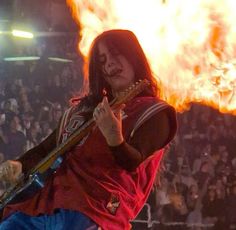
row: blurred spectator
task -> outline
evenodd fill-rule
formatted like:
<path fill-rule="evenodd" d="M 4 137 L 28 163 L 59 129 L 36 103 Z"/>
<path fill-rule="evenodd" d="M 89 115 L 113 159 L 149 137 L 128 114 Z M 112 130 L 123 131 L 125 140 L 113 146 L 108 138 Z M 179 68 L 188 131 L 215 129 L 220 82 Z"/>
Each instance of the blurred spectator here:
<path fill-rule="evenodd" d="M 169 181 L 166 179 L 168 178 L 162 177 L 161 180 L 160 188 L 157 188 L 156 190 L 155 197 L 156 207 L 158 208 L 162 207 L 162 206 L 170 203 L 169 194 Z"/>
<path fill-rule="evenodd" d="M 225 217 L 226 217 L 225 221 L 227 226 L 225 227 L 228 229 L 236 229 L 236 217 L 235 213 L 236 205 L 236 179 L 235 181 L 230 187 L 230 191 L 229 195 L 226 200 L 225 204 L 225 208 L 226 207 L 224 211 L 225 211 Z"/>
<path fill-rule="evenodd" d="M 52 131 L 53 131 L 50 127 L 48 122 L 43 122 L 42 125 L 42 137 L 41 141 L 45 139 L 47 136 L 48 138 L 49 133 L 50 135 Z"/>
<path fill-rule="evenodd" d="M 16 115 L 16 111 L 12 105 L 12 101 L 9 99 L 5 101 L 2 104 L 2 113 L 5 114 L 5 120 L 8 121 L 12 119 L 12 117 Z"/>
<path fill-rule="evenodd" d="M 166 204 L 162 207 L 160 220 L 161 224 L 162 224 L 160 229 L 163 230 L 167 230 L 172 229 L 179 230 L 186 229 L 185 223 L 188 211 L 186 205 L 185 201 L 182 195 L 178 193 L 174 192 L 169 195 L 170 200 L 170 204 Z M 167 223 L 174 223 L 179 222 L 180 224 L 178 225 L 172 225 Z"/>
<path fill-rule="evenodd" d="M 40 109 L 41 105 L 42 106 L 45 99 L 44 92 L 42 88 L 39 84 L 35 84 L 33 87 L 32 91 L 30 92 L 29 93 L 29 99 L 32 109 L 35 112 L 33 113 L 38 113 Z"/>
<path fill-rule="evenodd" d="M 199 197 L 199 190 L 197 184 L 193 184 L 189 187 L 188 192 L 186 198 L 186 205 L 187 203 L 188 210 L 194 210 L 196 206 L 197 201 Z"/>
<path fill-rule="evenodd" d="M 189 188 L 193 185 L 197 185 L 197 183 L 195 179 L 193 178 L 190 167 L 187 165 L 182 165 L 182 168 L 181 168 L 179 173 L 175 174 L 175 176 L 173 180 L 173 182 L 174 184 L 179 183 L 179 184 L 181 183 L 187 187 L 188 188 Z"/>
<path fill-rule="evenodd" d="M 194 176 L 194 177 L 198 183 L 199 190 L 200 189 L 202 189 L 205 182 L 207 180 L 211 177 L 209 170 L 209 163 L 206 161 L 202 163 L 200 169 Z"/>
<path fill-rule="evenodd" d="M 203 218 L 203 223 L 208 224 L 212 224 L 214 225 L 214 229 L 218 229 L 219 225 L 220 226 L 222 226 L 221 224 L 224 218 L 224 216 L 225 204 L 223 199 L 217 197 L 216 185 L 209 185 L 206 196 L 204 197 L 203 202 L 202 214 Z M 221 228 L 219 228 L 219 229 L 223 229 Z"/>
<path fill-rule="evenodd" d="M 18 130 L 21 130 L 22 127 L 20 123 L 19 117 L 15 115 L 9 121 L 9 130 L 8 128 L 4 130 L 4 135 L 3 132 L 1 133 L 0 134 L 4 142 L 5 146 L 5 152 L 4 152 L 6 160 L 7 159 L 14 159 L 25 151 L 26 143 L 26 138 L 23 132 Z"/>

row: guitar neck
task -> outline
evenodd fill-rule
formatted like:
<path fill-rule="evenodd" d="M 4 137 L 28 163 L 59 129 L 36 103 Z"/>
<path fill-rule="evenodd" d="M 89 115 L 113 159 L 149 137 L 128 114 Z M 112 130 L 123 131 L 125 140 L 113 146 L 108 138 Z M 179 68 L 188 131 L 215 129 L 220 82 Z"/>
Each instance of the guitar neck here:
<path fill-rule="evenodd" d="M 29 176 L 37 172 L 43 173 L 47 171 L 51 166 L 56 159 L 64 154 L 78 143 L 92 130 L 96 123 L 95 122 L 93 118 L 91 118 L 86 122 L 68 138 L 65 142 L 61 144 L 51 152 L 43 159 L 31 170 L 30 171 L 28 175 Z M 148 81 L 144 79 L 137 82 L 124 92 L 124 96 L 123 94 L 121 98 L 115 98 L 109 103 L 112 109 L 114 110 L 122 104 L 127 102 L 128 101 L 133 98 L 141 92 L 149 85 L 150 85 L 149 81 Z"/>
<path fill-rule="evenodd" d="M 92 129 L 95 125 L 95 122 L 93 118 L 91 118 L 86 122 L 68 138 L 65 142 L 61 144 L 56 148 L 52 151 L 43 159 L 32 169 L 30 170 L 29 175 L 34 174 L 32 173 L 38 172 L 43 173 L 48 170 L 55 160 L 56 159 L 64 154 L 69 150 L 83 139 Z M 116 103 L 116 99 L 115 99 L 110 102 L 111 109 L 115 109 L 119 104 Z"/>

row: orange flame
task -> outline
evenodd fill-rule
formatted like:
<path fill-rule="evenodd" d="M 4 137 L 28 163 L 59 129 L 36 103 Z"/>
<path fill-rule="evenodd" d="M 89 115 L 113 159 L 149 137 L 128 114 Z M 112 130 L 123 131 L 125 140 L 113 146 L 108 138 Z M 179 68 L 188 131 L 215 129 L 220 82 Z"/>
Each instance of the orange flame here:
<path fill-rule="evenodd" d="M 99 0 L 95 1 L 89 0 L 67 0 L 68 5 L 73 9 L 73 16 L 80 25 L 81 40 L 79 44 L 80 51 L 86 56 L 92 41 L 98 34 L 105 30 L 119 28 L 130 29 L 136 34 L 150 62 L 153 71 L 157 77 L 161 90 L 161 97 L 166 100 L 180 111 L 186 110 L 191 102 L 198 102 L 219 109 L 218 111 L 236 114 L 236 41 L 236 16 L 235 14 L 236 4 L 235 0 L 201 0 L 197 1 L 181 0 L 177 1 L 173 0 L 147 0 L 143 1 L 131 0 Z"/>

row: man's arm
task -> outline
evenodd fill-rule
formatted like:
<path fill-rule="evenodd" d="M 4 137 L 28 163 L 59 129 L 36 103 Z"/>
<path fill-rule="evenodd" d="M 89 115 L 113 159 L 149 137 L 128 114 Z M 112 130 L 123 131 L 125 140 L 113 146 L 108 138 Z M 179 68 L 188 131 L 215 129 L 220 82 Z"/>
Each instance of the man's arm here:
<path fill-rule="evenodd" d="M 24 173 L 28 172 L 28 170 L 32 169 L 37 163 L 49 154 L 56 146 L 56 130 L 54 130 L 45 140 L 35 147 L 26 152 L 17 158 L 16 161 L 18 161 L 22 163 L 22 172 Z"/>
<path fill-rule="evenodd" d="M 136 130 L 132 138 L 128 144 L 125 140 L 121 145 L 110 147 L 110 149 L 113 154 L 116 161 L 120 166 L 129 171 L 133 171 L 136 167 L 148 157 L 156 151 L 164 147 L 170 140 L 173 132 L 175 132 L 176 127 L 171 127 L 171 123 L 166 111 L 161 112 L 153 116 L 148 120 L 140 127 Z"/>

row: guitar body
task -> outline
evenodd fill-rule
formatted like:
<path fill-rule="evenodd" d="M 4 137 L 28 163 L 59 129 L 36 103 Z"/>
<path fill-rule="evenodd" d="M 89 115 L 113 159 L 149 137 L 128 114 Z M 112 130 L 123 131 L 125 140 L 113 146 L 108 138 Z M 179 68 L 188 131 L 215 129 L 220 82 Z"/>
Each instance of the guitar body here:
<path fill-rule="evenodd" d="M 11 188 L 11 187 L 4 193 L 1 201 L 0 202 L 0 210 L 4 208 L 7 204 L 12 204 L 20 202 L 25 200 L 33 196 L 39 189 L 43 188 L 46 180 L 54 171 L 55 170 L 49 170 L 43 174 L 39 173 L 34 173 L 36 174 L 31 175 L 26 179 L 15 186 Z"/>
<path fill-rule="evenodd" d="M 0 200 L 0 211 L 8 204 L 12 204 L 20 202 L 25 200 L 33 196 L 39 189 L 43 188 L 46 182 L 47 178 L 49 178 L 55 171 L 60 165 L 63 159 L 60 155 L 54 162 L 51 166 L 51 167 L 42 173 L 38 172 L 33 173 L 26 177 L 18 183 L 18 184 L 14 186 L 9 188 L 2 196 Z"/>

